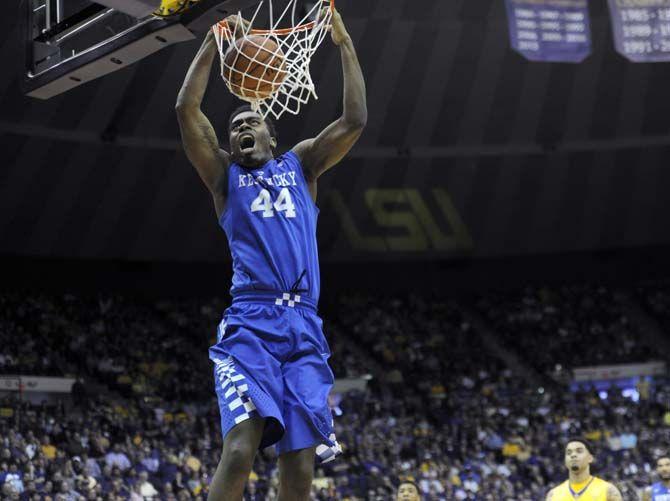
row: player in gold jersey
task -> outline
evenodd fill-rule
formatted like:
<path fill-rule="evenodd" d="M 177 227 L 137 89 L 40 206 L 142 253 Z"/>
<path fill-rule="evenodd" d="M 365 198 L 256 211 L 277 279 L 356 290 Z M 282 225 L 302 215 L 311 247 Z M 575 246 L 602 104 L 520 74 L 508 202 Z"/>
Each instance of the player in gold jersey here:
<path fill-rule="evenodd" d="M 589 443 L 585 439 L 574 438 L 569 441 L 565 448 L 565 465 L 569 472 L 569 478 L 565 482 L 554 488 L 547 494 L 546 501 L 623 501 L 622 495 L 615 486 L 597 477 L 591 476 L 590 467 L 594 460 Z"/>

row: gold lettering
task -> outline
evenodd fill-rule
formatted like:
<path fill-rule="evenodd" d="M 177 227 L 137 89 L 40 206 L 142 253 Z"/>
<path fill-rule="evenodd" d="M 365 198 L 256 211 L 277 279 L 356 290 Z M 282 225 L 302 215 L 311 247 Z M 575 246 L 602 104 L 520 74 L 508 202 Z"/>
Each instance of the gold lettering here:
<path fill-rule="evenodd" d="M 428 249 L 428 240 L 419 222 L 413 212 L 396 208 L 391 210 L 386 205 L 393 204 L 408 204 L 407 198 L 403 189 L 370 189 L 365 192 L 365 200 L 376 222 L 381 226 L 387 228 L 403 228 L 407 234 L 400 236 L 386 236 L 386 242 L 391 250 L 408 252 L 409 251 L 424 251 Z"/>
<path fill-rule="evenodd" d="M 383 238 L 379 237 L 367 237 L 361 234 L 357 227 L 355 222 L 342 196 L 338 191 L 334 189 L 330 191 L 330 201 L 335 210 L 335 214 L 340 218 L 341 226 L 350 243 L 354 250 L 358 251 L 375 252 L 383 252 L 388 250 Z"/>
<path fill-rule="evenodd" d="M 349 243 L 355 251 L 372 252 L 378 253 L 391 251 L 404 252 L 417 252 L 434 250 L 444 252 L 468 252 L 473 250 L 474 244 L 468 229 L 446 190 L 439 188 L 433 189 L 431 193 L 449 228 L 447 232 L 440 228 L 435 213 L 431 212 L 424 197 L 419 190 L 411 188 L 404 189 L 368 189 L 363 196 L 375 223 L 384 230 L 384 236 L 367 235 L 358 226 L 340 191 L 334 190 L 329 191 L 329 198 Z"/>
<path fill-rule="evenodd" d="M 457 251 L 472 250 L 472 241 L 467 228 L 460 217 L 449 196 L 443 189 L 433 189 L 433 195 L 437 202 L 452 230 L 454 235 L 446 236 L 439 227 L 421 195 L 416 189 L 407 189 L 405 192 L 411 206 L 429 237 L 435 249 L 441 251 Z"/>
<path fill-rule="evenodd" d="M 452 230 L 453 234 L 451 241 L 452 248 L 462 250 L 469 251 L 474 248 L 474 243 L 469 231 L 465 223 L 458 212 L 446 190 L 439 188 L 431 190 L 437 203 L 448 222 Z"/>

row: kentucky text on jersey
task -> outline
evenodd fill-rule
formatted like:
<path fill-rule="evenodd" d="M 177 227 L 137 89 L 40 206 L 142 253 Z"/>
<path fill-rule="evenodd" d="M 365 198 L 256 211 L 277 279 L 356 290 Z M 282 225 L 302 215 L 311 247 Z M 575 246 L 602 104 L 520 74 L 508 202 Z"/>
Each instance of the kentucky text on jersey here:
<path fill-rule="evenodd" d="M 234 163 L 230 166 L 229 171 L 226 208 L 219 221 L 227 236 L 233 262 L 233 278 L 231 292 L 233 296 L 253 292 L 294 293 L 318 301 L 320 284 L 316 230 L 319 211 L 310 195 L 300 162 L 296 154 L 291 151 L 257 168 L 246 168 Z"/>
<path fill-rule="evenodd" d="M 264 172 L 260 170 L 255 176 L 251 174 L 244 174 L 238 175 L 239 185 L 238 183 L 238 188 L 245 187 L 251 187 L 264 184 L 265 183 L 271 186 L 277 186 L 284 187 L 297 185 L 296 180 L 296 171 L 291 171 L 284 173 L 274 174 L 270 177 L 264 177 Z"/>

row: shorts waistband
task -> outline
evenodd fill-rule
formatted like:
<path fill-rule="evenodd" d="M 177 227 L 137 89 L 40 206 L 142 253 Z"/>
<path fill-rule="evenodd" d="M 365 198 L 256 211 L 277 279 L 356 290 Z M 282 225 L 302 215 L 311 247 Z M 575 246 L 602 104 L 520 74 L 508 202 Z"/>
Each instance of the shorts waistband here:
<path fill-rule="evenodd" d="M 259 303 L 290 307 L 306 308 L 316 312 L 317 308 L 317 304 L 315 300 L 309 297 L 298 294 L 283 292 L 256 291 L 241 293 L 233 297 L 233 304 L 248 303 Z"/>

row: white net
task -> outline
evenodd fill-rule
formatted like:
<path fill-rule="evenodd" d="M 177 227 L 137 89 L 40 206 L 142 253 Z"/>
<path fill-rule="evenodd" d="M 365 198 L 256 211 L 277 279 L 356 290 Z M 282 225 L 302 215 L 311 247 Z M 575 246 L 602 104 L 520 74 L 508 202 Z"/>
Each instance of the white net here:
<path fill-rule="evenodd" d="M 331 0 L 320 0 L 305 9 L 297 4 L 301 4 L 300 0 L 289 0 L 279 15 L 275 17 L 271 0 L 261 0 L 248 26 L 233 31 L 224 20 L 213 28 L 221 57 L 221 74 L 229 90 L 241 99 L 250 103 L 253 109 L 263 116 L 271 115 L 277 119 L 285 113 L 298 114 L 302 106 L 308 102 L 311 96 L 318 99 L 310 71 L 311 58 L 328 33 L 332 16 Z M 257 30 L 252 28 L 264 5 L 269 15 L 269 30 Z M 302 18 L 297 12 L 305 12 Z"/>

